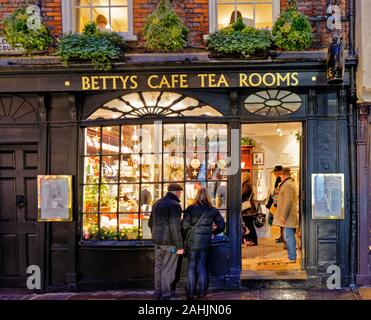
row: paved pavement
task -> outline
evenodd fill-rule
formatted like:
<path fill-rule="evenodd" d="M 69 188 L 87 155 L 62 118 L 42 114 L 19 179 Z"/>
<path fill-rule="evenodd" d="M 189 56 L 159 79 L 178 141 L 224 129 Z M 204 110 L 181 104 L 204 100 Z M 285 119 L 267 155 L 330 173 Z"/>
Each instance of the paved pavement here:
<path fill-rule="evenodd" d="M 210 292 L 204 300 L 371 300 L 371 287 L 364 287 L 354 291 L 347 289 L 332 291 L 321 289 L 259 289 Z M 101 291 L 73 293 L 64 292 L 60 293 L 54 293 L 36 294 L 24 289 L 4 289 L 0 288 L 0 300 L 153 300 L 153 291 Z M 177 293 L 180 299 L 185 299 L 185 292 L 181 290 Z"/>

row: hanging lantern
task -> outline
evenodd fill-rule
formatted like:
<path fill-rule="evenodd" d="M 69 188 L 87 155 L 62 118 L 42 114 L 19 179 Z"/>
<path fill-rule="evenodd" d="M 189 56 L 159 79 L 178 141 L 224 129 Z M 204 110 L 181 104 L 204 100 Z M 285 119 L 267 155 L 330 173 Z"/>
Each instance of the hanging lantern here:
<path fill-rule="evenodd" d="M 339 84 L 343 83 L 344 79 L 344 54 L 343 49 L 342 38 L 338 37 L 334 37 L 332 43 L 328 49 L 327 66 L 327 76 L 328 84 Z"/>

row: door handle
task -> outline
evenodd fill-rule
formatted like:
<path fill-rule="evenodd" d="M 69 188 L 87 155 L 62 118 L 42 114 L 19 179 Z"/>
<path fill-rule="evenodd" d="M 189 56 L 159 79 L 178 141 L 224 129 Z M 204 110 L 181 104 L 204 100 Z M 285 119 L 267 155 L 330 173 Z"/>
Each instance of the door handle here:
<path fill-rule="evenodd" d="M 16 207 L 19 209 L 21 209 L 25 207 L 25 196 L 21 195 L 16 195 Z"/>

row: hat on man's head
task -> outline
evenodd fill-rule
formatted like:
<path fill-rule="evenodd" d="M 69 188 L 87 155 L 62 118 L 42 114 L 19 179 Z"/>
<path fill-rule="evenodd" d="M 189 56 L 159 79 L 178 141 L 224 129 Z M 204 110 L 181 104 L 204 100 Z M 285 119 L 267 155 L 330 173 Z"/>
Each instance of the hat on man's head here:
<path fill-rule="evenodd" d="M 286 167 L 285 166 L 282 170 L 282 173 L 285 175 L 290 176 L 291 175 L 291 171 L 290 168 Z"/>
<path fill-rule="evenodd" d="M 283 167 L 280 165 L 276 165 L 273 170 L 272 172 L 279 172 L 283 170 Z"/>
<path fill-rule="evenodd" d="M 167 189 L 169 192 L 174 191 L 181 191 L 183 190 L 182 186 L 179 186 L 181 185 L 174 183 L 170 183 L 172 184 L 169 184 Z"/>

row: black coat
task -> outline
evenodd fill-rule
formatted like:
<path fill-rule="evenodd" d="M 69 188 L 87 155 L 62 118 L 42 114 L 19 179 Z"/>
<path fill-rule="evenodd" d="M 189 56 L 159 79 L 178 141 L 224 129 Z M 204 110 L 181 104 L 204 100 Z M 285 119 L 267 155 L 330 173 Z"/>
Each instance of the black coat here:
<path fill-rule="evenodd" d="M 212 233 L 217 234 L 224 231 L 225 227 L 224 217 L 220 214 L 219 210 L 213 207 L 209 207 L 202 205 L 190 205 L 186 210 L 182 222 L 183 235 L 186 238 L 192 227 L 196 225 L 197 222 L 204 212 L 206 211 L 204 216 L 194 229 L 191 235 L 187 244 L 189 250 L 208 250 L 211 244 Z M 212 229 L 212 225 L 214 222 L 217 227 L 213 233 Z"/>
<path fill-rule="evenodd" d="M 179 204 L 180 200 L 172 192 L 168 192 L 164 197 L 156 202 L 153 206 L 151 215 L 148 224 L 151 230 L 154 243 L 158 245 L 167 245 L 176 246 L 177 249 L 183 249 L 183 241 L 181 231 L 181 207 Z"/>

